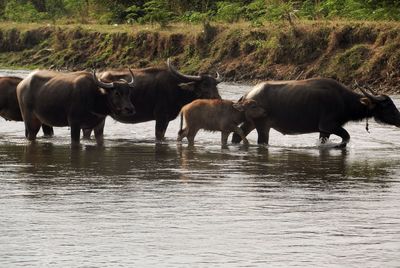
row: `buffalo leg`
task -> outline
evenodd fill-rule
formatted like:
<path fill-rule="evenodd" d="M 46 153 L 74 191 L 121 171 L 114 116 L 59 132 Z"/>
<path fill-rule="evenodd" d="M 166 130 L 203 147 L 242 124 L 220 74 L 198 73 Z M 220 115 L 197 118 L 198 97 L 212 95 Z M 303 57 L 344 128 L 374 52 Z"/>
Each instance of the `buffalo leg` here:
<path fill-rule="evenodd" d="M 222 147 L 226 148 L 227 146 L 227 142 L 230 132 L 224 131 L 222 131 L 221 134 L 221 141 Z"/>
<path fill-rule="evenodd" d="M 266 124 L 265 120 L 257 120 L 254 122 L 258 135 L 258 144 L 264 144 L 268 145 L 269 141 L 269 135 L 270 127 Z"/>
<path fill-rule="evenodd" d="M 184 128 L 178 132 L 178 136 L 177 141 L 182 141 L 183 139 L 183 138 L 187 137 L 188 133 L 188 128 Z"/>
<path fill-rule="evenodd" d="M 80 129 L 79 125 L 71 125 L 71 141 L 72 145 L 78 145 L 80 141 Z"/>
<path fill-rule="evenodd" d="M 235 127 L 234 132 L 234 134 L 236 134 L 240 136 L 243 141 L 243 144 L 247 145 L 249 144 L 248 140 L 247 140 L 245 135 L 242 129 L 238 127 Z"/>
<path fill-rule="evenodd" d="M 41 123 L 36 117 L 32 116 L 26 116 L 25 125 L 25 134 L 27 139 L 31 141 L 34 141 L 36 138 L 38 132 L 39 132 L 41 125 Z"/>
<path fill-rule="evenodd" d="M 44 134 L 44 136 L 49 137 L 50 137 L 54 136 L 54 132 L 52 127 L 44 124 L 42 124 L 42 130 Z"/>
<path fill-rule="evenodd" d="M 105 121 L 104 119 L 101 123 L 94 128 L 94 133 L 97 145 L 102 146 L 104 143 L 104 129 Z M 83 132 L 84 133 L 85 133 L 84 129 Z"/>
<path fill-rule="evenodd" d="M 240 128 L 243 132 L 243 135 L 246 136 L 255 128 L 254 124 L 251 122 L 246 121 L 246 122 L 243 123 Z M 234 133 L 232 137 L 232 143 L 241 143 L 239 142 L 243 139 L 242 138 L 239 134 L 235 133 Z"/>
<path fill-rule="evenodd" d="M 262 127 L 264 128 L 257 129 L 258 134 L 258 138 L 257 143 L 259 144 L 263 144 L 268 145 L 269 143 L 269 131 L 270 129 L 266 127 Z"/>
<path fill-rule="evenodd" d="M 90 140 L 91 136 L 92 129 L 82 129 L 83 139 Z"/>
<path fill-rule="evenodd" d="M 321 143 L 321 144 L 325 144 L 329 139 L 330 135 L 330 133 L 324 132 L 320 132 L 319 139 Z"/>
<path fill-rule="evenodd" d="M 194 144 L 194 139 L 198 131 L 197 129 L 189 129 L 187 136 L 189 146 L 193 146 Z"/>
<path fill-rule="evenodd" d="M 320 133 L 320 138 L 323 133 L 325 134 L 325 137 L 329 137 L 329 134 L 333 134 L 342 138 L 342 142 L 336 146 L 334 147 L 341 148 L 347 147 L 346 146 L 350 139 L 350 136 L 348 132 L 342 127 L 333 125 L 333 128 L 328 126 L 332 126 L 332 123 L 330 123 L 335 121 L 333 120 L 325 120 L 319 125 Z"/>
<path fill-rule="evenodd" d="M 155 133 L 156 139 L 157 141 L 161 141 L 165 140 L 165 133 L 169 123 L 170 122 L 166 119 L 156 119 L 156 126 Z"/>
<path fill-rule="evenodd" d="M 345 148 L 350 139 L 350 136 L 348 132 L 342 127 L 338 127 L 332 131 L 332 134 L 336 135 L 342 138 L 342 142 L 335 147 L 339 148 Z"/>

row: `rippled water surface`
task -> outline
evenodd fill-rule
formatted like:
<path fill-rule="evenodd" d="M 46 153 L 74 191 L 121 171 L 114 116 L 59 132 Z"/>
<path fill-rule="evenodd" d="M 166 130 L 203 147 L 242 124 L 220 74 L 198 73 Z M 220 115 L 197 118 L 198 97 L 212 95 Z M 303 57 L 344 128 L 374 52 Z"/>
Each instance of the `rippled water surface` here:
<path fill-rule="evenodd" d="M 196 148 L 188 148 L 186 142 L 179 146 L 175 141 L 179 124 L 178 120 L 171 122 L 166 135 L 167 141 L 160 144 L 154 143 L 154 122 L 134 125 L 122 124 L 107 118 L 105 133 L 105 148 L 96 147 L 94 141 L 84 141 L 80 149 L 71 150 L 69 128 L 55 128 L 55 137 L 48 139 L 39 136 L 37 144 L 29 144 L 24 138 L 23 122 L 9 122 L 0 118 L 0 267 L 133 267 L 154 266 L 183 267 L 236 266 L 279 267 L 400 267 L 400 154 L 400 130 L 370 122 L 370 135 L 365 130 L 365 122 L 351 123 L 346 126 L 352 138 L 346 150 L 324 149 L 316 147 L 318 134 L 293 136 L 284 136 L 272 130 L 269 148 L 256 146 L 256 133 L 249 134 L 250 148 L 231 144 L 228 149 L 221 149 L 219 133 L 201 132 L 196 138 Z M 224 98 L 237 100 L 250 86 L 222 84 L 219 90 Z M 394 98 L 399 106 L 400 98 Z M 27 73 L 16 73 L 23 76 Z"/>

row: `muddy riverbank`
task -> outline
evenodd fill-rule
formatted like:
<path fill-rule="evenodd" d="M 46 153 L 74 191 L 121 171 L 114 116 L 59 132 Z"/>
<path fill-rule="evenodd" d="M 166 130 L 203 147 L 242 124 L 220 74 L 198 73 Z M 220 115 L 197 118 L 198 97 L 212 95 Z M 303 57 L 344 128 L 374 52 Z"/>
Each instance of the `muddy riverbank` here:
<path fill-rule="evenodd" d="M 0 67 L 17 68 L 50 68 L 75 70 L 89 68 L 143 67 L 163 64 L 169 56 L 185 72 L 191 73 L 219 71 L 229 81 L 246 81 L 298 79 L 321 76 L 334 78 L 348 85 L 352 85 L 355 80 L 372 85 L 383 92 L 400 93 L 400 23 L 341 22 L 299 22 L 294 26 L 281 22 L 256 27 L 249 24 L 242 23 L 229 25 L 173 25 L 166 29 L 159 29 L 153 26 L 139 25 L 116 25 L 112 26 L 96 25 L 74 25 L 58 26 L 34 24 L 30 25 L 10 24 L 2 23 L 0 31 Z"/>

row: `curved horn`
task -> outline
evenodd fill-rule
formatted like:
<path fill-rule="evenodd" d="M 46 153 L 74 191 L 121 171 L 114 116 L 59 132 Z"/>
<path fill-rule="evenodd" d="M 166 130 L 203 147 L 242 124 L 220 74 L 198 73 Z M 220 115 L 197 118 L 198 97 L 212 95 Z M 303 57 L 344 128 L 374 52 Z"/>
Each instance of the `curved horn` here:
<path fill-rule="evenodd" d="M 359 90 L 367 97 L 372 98 L 376 97 L 372 95 L 365 91 L 362 87 L 358 86 Z"/>
<path fill-rule="evenodd" d="M 217 70 L 216 74 L 216 78 L 215 78 L 217 82 L 217 83 L 221 83 L 223 80 L 221 76 Z"/>
<path fill-rule="evenodd" d="M 131 77 L 131 81 L 128 83 L 129 87 L 134 87 L 135 86 L 134 79 L 134 75 L 131 69 L 129 68 L 128 67 Z"/>
<path fill-rule="evenodd" d="M 167 65 L 170 72 L 174 74 L 174 75 L 178 77 L 186 80 L 197 81 L 201 81 L 201 76 L 186 75 L 181 73 L 177 70 L 176 69 L 171 63 L 170 58 L 168 58 L 167 61 Z"/>
<path fill-rule="evenodd" d="M 373 95 L 379 95 L 375 92 L 377 91 L 375 91 L 370 87 L 368 85 L 364 87 L 369 90 Z"/>
<path fill-rule="evenodd" d="M 368 89 L 373 95 L 370 94 L 365 91 L 365 89 L 360 86 L 356 80 L 355 79 L 355 84 L 360 90 L 363 94 L 369 98 L 373 99 L 377 101 L 381 101 L 386 99 L 382 96 L 377 94 L 373 89 L 368 86 L 365 88 Z"/>
<path fill-rule="evenodd" d="M 94 68 L 93 70 L 93 77 L 94 81 L 96 84 L 98 86 L 105 89 L 110 89 L 114 87 L 114 84 L 112 83 L 106 83 L 99 80 L 98 79 L 96 75 L 96 72 Z"/>
<path fill-rule="evenodd" d="M 382 96 L 378 96 L 380 95 L 376 96 L 372 95 L 367 92 L 361 87 L 359 87 L 360 91 L 367 97 L 374 100 L 379 101 L 385 100 L 386 99 Z"/>

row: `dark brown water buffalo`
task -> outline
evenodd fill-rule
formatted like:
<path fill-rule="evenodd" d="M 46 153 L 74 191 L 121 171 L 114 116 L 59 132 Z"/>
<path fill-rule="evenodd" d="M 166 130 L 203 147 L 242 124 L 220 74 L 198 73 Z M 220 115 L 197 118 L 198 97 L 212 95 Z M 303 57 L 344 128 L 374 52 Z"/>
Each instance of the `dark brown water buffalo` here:
<path fill-rule="evenodd" d="M 184 106 L 181 111 L 181 128 L 178 134 L 178 141 L 182 141 L 183 137 L 187 137 L 189 145 L 194 145 L 194 139 L 197 133 L 201 128 L 210 131 L 221 131 L 221 140 L 222 146 L 226 146 L 229 134 L 234 132 L 241 136 L 245 144 L 249 144 L 238 125 L 246 120 L 252 121 L 255 118 L 263 116 L 265 112 L 255 101 L 250 99 L 241 101 L 235 103 L 228 100 L 214 100 L 198 99 Z M 182 119 L 185 118 L 186 127 L 182 129 Z"/>
<path fill-rule="evenodd" d="M 156 139 L 159 141 L 164 139 L 166 129 L 170 121 L 176 118 L 182 107 L 196 99 L 219 99 L 221 98 L 218 92 L 217 85 L 221 80 L 218 74 L 216 78 L 209 75 L 204 74 L 197 76 L 183 74 L 176 70 L 169 60 L 167 62 L 167 68 L 149 68 L 132 70 L 135 76 L 135 86 L 131 91 L 131 100 L 136 109 L 136 113 L 132 116 L 127 117 L 119 115 L 112 117 L 118 121 L 126 123 L 139 123 L 154 120 L 156 121 L 155 132 Z M 126 70 L 124 71 L 108 71 L 103 73 L 100 78 L 105 81 L 116 81 L 120 79 L 127 79 L 130 73 Z"/>
<path fill-rule="evenodd" d="M 22 78 L 10 76 L 8 77 L 0 77 L 0 115 L 7 120 L 16 121 L 23 121 L 18 102 L 16 91 L 17 86 L 22 80 Z M 42 124 L 42 129 L 45 136 L 53 136 L 54 132 L 53 133 L 53 128 Z"/>
<path fill-rule="evenodd" d="M 94 128 L 96 140 L 99 145 L 103 144 L 103 136 L 104 120 L 107 115 L 131 115 L 135 113 L 135 109 L 130 100 L 130 89 L 134 86 L 132 73 L 130 77 L 132 82 L 123 81 L 123 80 L 110 83 L 105 83 L 97 79 L 95 72 L 91 73 L 87 72 L 62 73 L 50 71 L 35 71 L 22 81 L 17 88 L 17 95 L 25 125 L 26 131 L 26 135 L 29 140 L 35 140 L 38 131 L 41 123 L 51 126 L 70 126 L 72 143 L 75 144 L 79 143 L 80 133 L 80 129 Z"/>
<path fill-rule="evenodd" d="M 322 144 L 333 134 L 342 138 L 342 142 L 336 147 L 345 147 L 349 141 L 350 137 L 348 133 L 342 126 L 349 121 L 358 121 L 367 118 L 373 117 L 378 122 L 395 126 L 400 127 L 400 114 L 390 97 L 383 95 L 368 94 L 364 89 L 360 88 L 363 94 L 354 93 L 338 82 L 332 79 L 315 78 L 306 80 L 274 82 L 269 82 L 260 83 L 241 98 L 244 99 L 253 99 L 266 110 L 266 116 L 260 119 L 254 120 L 254 123 L 247 121 L 240 127 L 246 135 L 256 127 L 258 134 L 258 144 L 268 144 L 269 138 L 269 130 L 272 128 L 282 133 L 290 135 L 317 132 L 319 132 Z M 234 135 L 231 142 L 238 143 L 242 139 L 239 135 Z"/>

